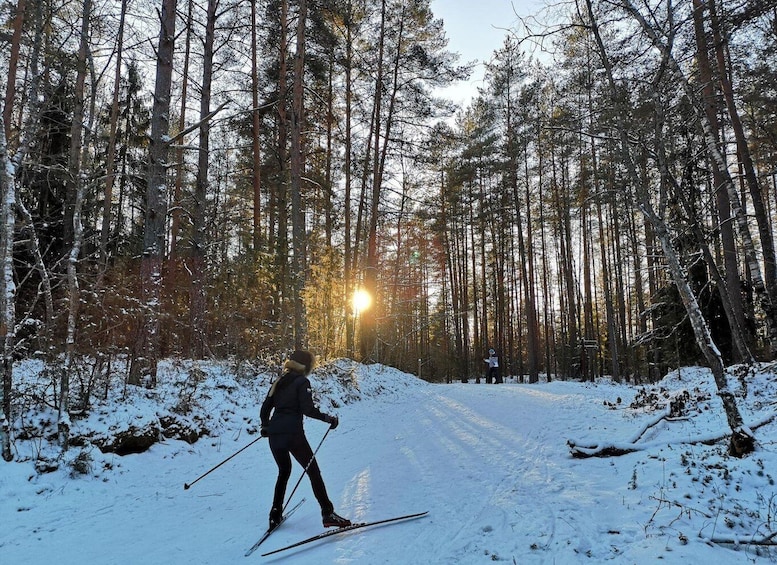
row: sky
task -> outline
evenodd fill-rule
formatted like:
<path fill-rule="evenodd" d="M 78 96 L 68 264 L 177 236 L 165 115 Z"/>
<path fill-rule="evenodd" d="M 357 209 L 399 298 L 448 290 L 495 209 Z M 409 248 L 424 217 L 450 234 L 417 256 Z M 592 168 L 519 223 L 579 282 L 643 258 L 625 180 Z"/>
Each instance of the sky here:
<path fill-rule="evenodd" d="M 746 388 L 733 376 L 728 383 L 759 443 L 756 452 L 742 459 L 727 457 L 725 440 L 706 446 L 702 440 L 726 436 L 726 418 L 709 369 L 682 367 L 651 388 L 622 385 L 603 379 L 593 383 L 559 381 L 524 384 L 508 377 L 503 385 L 467 383 L 431 384 L 388 367 L 337 360 L 316 368 L 311 376 L 313 392 L 323 411 L 339 415 L 340 425 L 332 431 L 322 422 L 306 418 L 305 427 L 331 498 L 338 513 L 355 521 L 372 521 L 428 510 L 424 518 L 345 533 L 267 558 L 261 555 L 323 531 L 320 510 L 304 477 L 287 507 L 306 501 L 250 558 L 243 555 L 265 530 L 277 470 L 265 439 L 257 440 L 258 408 L 277 369 L 253 369 L 248 362 L 167 360 L 160 363 L 158 388 L 152 391 L 123 385 L 124 368 L 117 362 L 108 399 L 95 398 L 89 414 L 73 420 L 74 433 L 93 438 L 158 423 L 162 417 L 198 423 L 210 432 L 193 444 L 167 437 L 144 453 L 122 456 L 74 446 L 64 455 L 49 439 L 56 438 L 55 411 L 45 406 L 41 413 L 26 399 L 24 422 L 50 423 L 50 436 L 14 440 L 15 462 L 0 462 L 0 562 L 4 565 L 211 565 L 291 563 L 295 565 L 486 565 L 496 563 L 528 565 L 741 564 L 775 564 L 777 550 L 749 543 L 777 530 L 777 427 L 775 397 L 777 375 L 767 366 L 749 369 Z M 29 400 L 52 389 L 42 363 L 24 362 L 16 366 L 14 378 Z M 618 457 L 573 458 L 567 444 L 633 447 L 636 451 Z M 191 378 L 195 367 L 205 376 L 185 395 L 190 412 L 182 413 L 182 384 Z M 685 417 L 661 418 L 672 398 L 684 398 Z M 301 467 L 295 463 L 286 496 L 300 477 Z M 82 474 L 73 472 L 80 457 Z"/>
<path fill-rule="evenodd" d="M 489 61 L 494 51 L 500 48 L 509 29 L 514 29 L 518 22 L 518 16 L 526 16 L 538 13 L 544 4 L 544 0 L 432 0 L 431 8 L 436 17 L 442 18 L 449 42 L 448 47 L 450 51 L 457 52 L 461 55 L 460 62 L 478 61 L 470 80 L 466 83 L 456 85 L 443 91 L 445 95 L 460 104 L 466 104 L 477 95 L 477 87 L 483 85 L 484 63 Z"/>

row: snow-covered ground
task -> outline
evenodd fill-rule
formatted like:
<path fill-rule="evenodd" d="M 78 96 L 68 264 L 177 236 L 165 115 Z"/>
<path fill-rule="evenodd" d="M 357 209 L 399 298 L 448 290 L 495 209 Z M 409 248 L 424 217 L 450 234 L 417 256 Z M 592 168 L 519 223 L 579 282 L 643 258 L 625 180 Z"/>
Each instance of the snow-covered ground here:
<path fill-rule="evenodd" d="M 0 462 L 0 564 L 142 564 L 177 565 L 265 562 L 382 564 L 573 563 L 769 563 L 777 561 L 777 553 L 748 543 L 777 531 L 777 421 L 756 428 L 757 452 L 741 460 L 726 456 L 725 441 L 714 445 L 686 442 L 726 432 L 725 418 L 708 370 L 685 368 L 647 389 L 609 383 L 556 382 L 536 384 L 428 384 L 392 369 L 340 360 L 315 372 L 311 379 L 322 409 L 340 414 L 340 426 L 328 434 L 317 456 L 336 511 L 358 522 L 429 510 L 425 518 L 341 535 L 272 557 L 259 555 L 322 531 L 320 513 L 305 478 L 294 497 L 308 501 L 250 558 L 243 555 L 265 529 L 276 469 L 264 439 L 191 486 L 182 488 L 256 438 L 258 408 L 270 377 L 225 363 L 198 365 L 205 373 L 193 373 L 191 364 L 167 362 L 162 368 L 156 391 L 118 387 L 128 400 L 96 404 L 89 418 L 74 421 L 74 434 L 95 433 L 155 418 L 175 404 L 192 409 L 186 417 L 208 428 L 211 434 L 193 444 L 167 439 L 141 454 L 119 456 L 74 446 L 53 472 L 36 473 L 33 460 L 51 458 L 56 449 L 43 439 L 16 440 L 15 463 Z M 659 413 L 655 407 L 686 390 L 687 418 L 660 422 L 639 439 L 646 449 L 617 457 L 571 458 L 567 440 L 582 444 L 627 442 Z M 767 367 L 746 376 L 746 392 L 738 379 L 730 378 L 746 423 L 762 422 L 776 410 L 777 376 Z M 325 423 L 307 420 L 305 430 L 314 449 L 327 430 Z M 34 364 L 18 369 L 19 379 L 35 380 Z M 711 539 L 740 540 L 740 546 L 709 543 Z M 301 473 L 296 466 L 288 492 Z M 187 389 L 181 384 L 199 374 Z"/>

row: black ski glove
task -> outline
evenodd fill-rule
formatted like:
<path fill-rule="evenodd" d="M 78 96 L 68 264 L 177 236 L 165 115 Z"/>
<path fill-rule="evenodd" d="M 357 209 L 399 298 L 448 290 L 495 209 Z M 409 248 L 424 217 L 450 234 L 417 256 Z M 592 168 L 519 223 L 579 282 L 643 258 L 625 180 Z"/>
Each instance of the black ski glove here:
<path fill-rule="evenodd" d="M 339 424 L 339 420 L 337 416 L 331 415 L 329 415 L 327 421 L 330 425 L 330 429 L 336 429 Z"/>
<path fill-rule="evenodd" d="M 260 429 L 260 435 L 263 437 L 268 437 L 269 435 L 269 426 L 265 425 L 262 425 Z"/>

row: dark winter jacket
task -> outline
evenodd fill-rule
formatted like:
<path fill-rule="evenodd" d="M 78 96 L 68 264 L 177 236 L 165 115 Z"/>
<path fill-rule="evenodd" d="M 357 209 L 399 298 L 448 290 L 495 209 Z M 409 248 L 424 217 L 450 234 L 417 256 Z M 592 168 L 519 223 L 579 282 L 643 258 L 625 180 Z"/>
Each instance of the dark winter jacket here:
<path fill-rule="evenodd" d="M 331 424 L 331 417 L 321 412 L 313 401 L 310 382 L 305 375 L 305 367 L 293 361 L 286 361 L 285 371 L 282 375 L 271 387 L 260 409 L 261 426 L 266 428 L 269 435 L 282 434 L 303 434 L 303 415 L 326 422 Z"/>

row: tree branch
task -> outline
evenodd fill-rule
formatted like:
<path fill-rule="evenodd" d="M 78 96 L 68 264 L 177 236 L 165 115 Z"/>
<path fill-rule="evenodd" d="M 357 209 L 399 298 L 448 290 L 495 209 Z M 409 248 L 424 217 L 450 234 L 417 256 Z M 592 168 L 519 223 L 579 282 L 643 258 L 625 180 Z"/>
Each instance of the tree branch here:
<path fill-rule="evenodd" d="M 646 425 L 633 441 L 621 443 L 597 443 L 586 445 L 581 445 L 573 440 L 567 440 L 571 456 L 575 458 L 605 457 L 618 456 L 639 451 L 643 451 L 657 447 L 663 447 L 668 445 L 699 444 L 705 444 L 710 445 L 718 442 L 730 436 L 731 432 L 724 432 L 707 436 L 699 436 L 684 440 L 662 441 L 649 442 L 641 444 L 636 443 L 645 431 L 662 420 L 667 418 L 668 413 L 666 411 Z M 756 429 L 777 419 L 777 412 L 773 412 L 749 427 L 751 429 Z"/>

